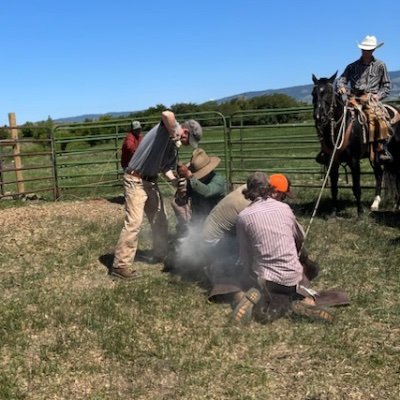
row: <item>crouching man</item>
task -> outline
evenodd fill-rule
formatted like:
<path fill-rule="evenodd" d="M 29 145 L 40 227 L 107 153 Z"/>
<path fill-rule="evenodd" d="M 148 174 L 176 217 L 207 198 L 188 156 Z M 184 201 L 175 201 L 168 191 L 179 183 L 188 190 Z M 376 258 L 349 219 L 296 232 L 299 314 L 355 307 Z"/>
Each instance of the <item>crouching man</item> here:
<path fill-rule="evenodd" d="M 244 272 L 253 278 L 254 285 L 246 293 L 242 293 L 242 297 L 233 311 L 233 320 L 237 322 L 247 322 L 253 317 L 261 323 L 267 323 L 291 312 L 297 314 L 325 321 L 331 321 L 334 317 L 324 309 L 317 306 L 310 290 L 303 283 L 308 281 L 306 275 L 311 279 L 317 274 L 316 265 L 308 264 L 303 265 L 299 257 L 299 253 L 304 240 L 304 232 L 289 205 L 283 202 L 286 197 L 291 197 L 290 183 L 286 176 L 279 174 L 271 175 L 268 182 L 264 174 L 257 172 L 249 177 L 244 195 L 253 202 L 239 214 L 237 224 L 237 233 L 240 250 L 240 259 Z"/>

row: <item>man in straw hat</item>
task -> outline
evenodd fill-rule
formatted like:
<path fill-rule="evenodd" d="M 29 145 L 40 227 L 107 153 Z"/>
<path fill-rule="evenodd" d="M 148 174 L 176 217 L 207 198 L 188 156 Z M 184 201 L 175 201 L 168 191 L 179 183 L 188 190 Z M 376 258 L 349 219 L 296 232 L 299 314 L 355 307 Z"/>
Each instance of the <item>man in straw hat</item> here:
<path fill-rule="evenodd" d="M 216 204 L 226 195 L 226 179 L 214 170 L 222 160 L 218 157 L 208 155 L 203 149 L 197 148 L 193 153 L 189 165 L 181 164 L 178 167 L 179 185 L 172 203 L 172 207 L 177 218 L 176 235 L 175 240 L 170 246 L 168 254 L 164 262 L 164 272 L 179 272 L 190 275 L 199 279 L 203 278 L 204 256 L 204 248 L 202 244 L 201 230 L 204 220 Z"/>
<path fill-rule="evenodd" d="M 392 157 L 387 150 L 387 143 L 389 136 L 389 121 L 386 117 L 386 113 L 381 102 L 384 99 L 390 94 L 391 88 L 391 84 L 386 65 L 383 61 L 377 59 L 373 56 L 373 52 L 384 44 L 383 41 L 379 43 L 376 37 L 367 35 L 358 46 L 361 50 L 361 57 L 357 60 L 347 66 L 337 82 L 337 90 L 339 94 L 346 94 L 348 85 L 350 85 L 351 91 L 349 98 L 350 103 L 356 104 L 359 102 L 367 116 L 369 131 L 369 142 L 371 145 L 375 144 L 375 149 L 371 154 L 373 159 L 376 151 L 377 160 L 381 162 L 386 162 L 391 161 Z"/>
<path fill-rule="evenodd" d="M 124 174 L 125 216 L 124 225 L 121 231 L 115 250 L 113 265 L 110 271 L 110 275 L 123 279 L 132 279 L 138 276 L 137 271 L 128 269 L 134 259 L 138 245 L 138 236 L 145 213 L 148 218 L 151 226 L 153 241 L 154 262 L 159 262 L 166 256 L 168 244 L 168 226 L 162 197 L 157 182 L 160 171 L 169 181 L 176 184 L 177 180 L 174 173 L 177 164 L 178 148 L 182 145 L 189 145 L 196 148 L 202 136 L 202 128 L 196 120 L 188 120 L 180 124 L 176 121 L 174 113 L 167 110 L 161 114 L 161 121 L 148 132 L 141 141 L 137 149 L 129 162 Z"/>
<path fill-rule="evenodd" d="M 226 179 L 220 174 L 215 172 L 215 168 L 220 164 L 221 160 L 218 156 L 209 156 L 204 149 L 198 148 L 193 151 L 191 159 L 188 165 L 183 164 L 179 164 L 177 169 L 179 177 L 185 179 L 185 183 L 178 186 L 177 192 L 173 200 L 172 205 L 178 220 L 178 224 L 177 229 L 181 235 L 184 233 L 187 227 L 188 223 L 195 224 L 202 224 L 204 220 L 213 208 L 226 194 Z"/>
<path fill-rule="evenodd" d="M 249 321 L 253 316 L 261 323 L 267 323 L 291 312 L 300 315 L 324 321 L 332 321 L 332 316 L 327 311 L 316 305 L 313 296 L 314 291 L 307 288 L 309 282 L 305 278 L 313 279 L 318 272 L 316 264 L 306 266 L 298 256 L 304 241 L 304 230 L 297 221 L 289 205 L 282 202 L 287 197 L 293 197 L 288 178 L 282 174 L 274 174 L 269 177 L 268 182 L 264 174 L 257 172 L 249 177 L 247 181 L 247 188 L 244 192 L 245 197 L 253 202 L 239 214 L 237 222 L 237 232 L 240 250 L 240 259 L 244 275 L 248 275 L 252 281 L 252 287 L 244 293 L 234 309 L 232 316 L 233 321 L 241 323 Z M 348 300 L 344 293 L 339 293 L 339 301 L 335 298 L 332 305 L 345 304 Z"/>

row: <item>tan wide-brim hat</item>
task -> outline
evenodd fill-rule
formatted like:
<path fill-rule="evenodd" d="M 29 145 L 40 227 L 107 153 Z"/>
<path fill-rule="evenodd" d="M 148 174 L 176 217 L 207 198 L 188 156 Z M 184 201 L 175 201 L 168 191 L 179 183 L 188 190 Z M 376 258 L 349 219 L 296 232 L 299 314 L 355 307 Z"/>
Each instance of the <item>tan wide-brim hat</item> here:
<path fill-rule="evenodd" d="M 363 40 L 362 42 L 358 44 L 358 47 L 363 50 L 374 50 L 380 47 L 384 44 L 383 42 L 379 43 L 378 42 L 376 37 L 367 35 Z"/>
<path fill-rule="evenodd" d="M 204 150 L 200 148 L 198 148 L 193 151 L 192 156 L 190 163 L 190 169 L 192 173 L 195 178 L 200 179 L 206 176 L 210 173 L 220 164 L 221 160 L 219 157 L 213 156 L 208 156 Z"/>

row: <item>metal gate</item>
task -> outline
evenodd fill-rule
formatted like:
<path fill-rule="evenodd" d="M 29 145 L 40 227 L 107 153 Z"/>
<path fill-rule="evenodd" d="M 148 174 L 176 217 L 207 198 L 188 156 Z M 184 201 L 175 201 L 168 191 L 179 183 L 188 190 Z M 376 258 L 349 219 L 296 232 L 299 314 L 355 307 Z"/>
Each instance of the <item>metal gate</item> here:
<path fill-rule="evenodd" d="M 320 187 L 326 169 L 315 162 L 315 156 L 319 150 L 319 146 L 312 117 L 312 106 L 296 108 L 260 110 L 244 110 L 227 117 L 217 112 L 207 112 L 176 115 L 179 121 L 191 118 L 198 120 L 203 127 L 204 134 L 200 145 L 210 154 L 219 156 L 222 160 L 218 170 L 224 174 L 231 188 L 237 184 L 245 182 L 248 175 L 256 170 L 261 170 L 268 174 L 279 172 L 288 174 L 294 187 Z M 131 119 L 103 120 L 94 122 L 76 123 L 55 126 L 48 139 L 42 140 L 46 143 L 42 152 L 36 150 L 35 155 L 44 157 L 40 167 L 49 169 L 48 176 L 35 176 L 31 173 L 30 191 L 52 192 L 54 198 L 114 195 L 121 191 L 123 171 L 120 166 L 120 151 L 123 140 L 130 127 Z M 0 181 L 3 192 L 6 184 L 12 183 L 11 195 L 22 194 L 18 187 L 21 179 L 5 180 L 11 171 L 5 167 L 4 160 L 11 155 L 0 151 Z M 375 182 L 367 160 L 362 160 L 362 178 L 363 188 L 372 188 Z M 140 118 L 144 133 L 160 121 L 159 117 Z M 180 153 L 180 160 L 187 163 L 190 159 L 191 151 L 189 147 L 182 147 Z M 346 174 L 342 174 L 341 187 L 351 187 Z M 1 159 L 3 159 L 3 172 L 1 175 Z M 38 183 L 42 181 L 46 181 L 48 186 Z M 1 143 L 0 150 L 4 147 L 4 139 Z M 27 154 L 20 154 L 26 158 Z"/>

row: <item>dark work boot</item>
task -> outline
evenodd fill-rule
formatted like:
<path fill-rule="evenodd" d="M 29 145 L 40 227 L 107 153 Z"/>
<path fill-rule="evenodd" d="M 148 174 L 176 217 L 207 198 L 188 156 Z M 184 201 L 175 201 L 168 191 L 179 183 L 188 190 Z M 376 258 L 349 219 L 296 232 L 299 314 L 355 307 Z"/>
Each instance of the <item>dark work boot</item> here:
<path fill-rule="evenodd" d="M 130 271 L 129 269 L 125 268 L 111 268 L 109 272 L 110 276 L 125 280 L 130 280 L 135 279 L 139 277 L 139 275 L 138 271 Z"/>

